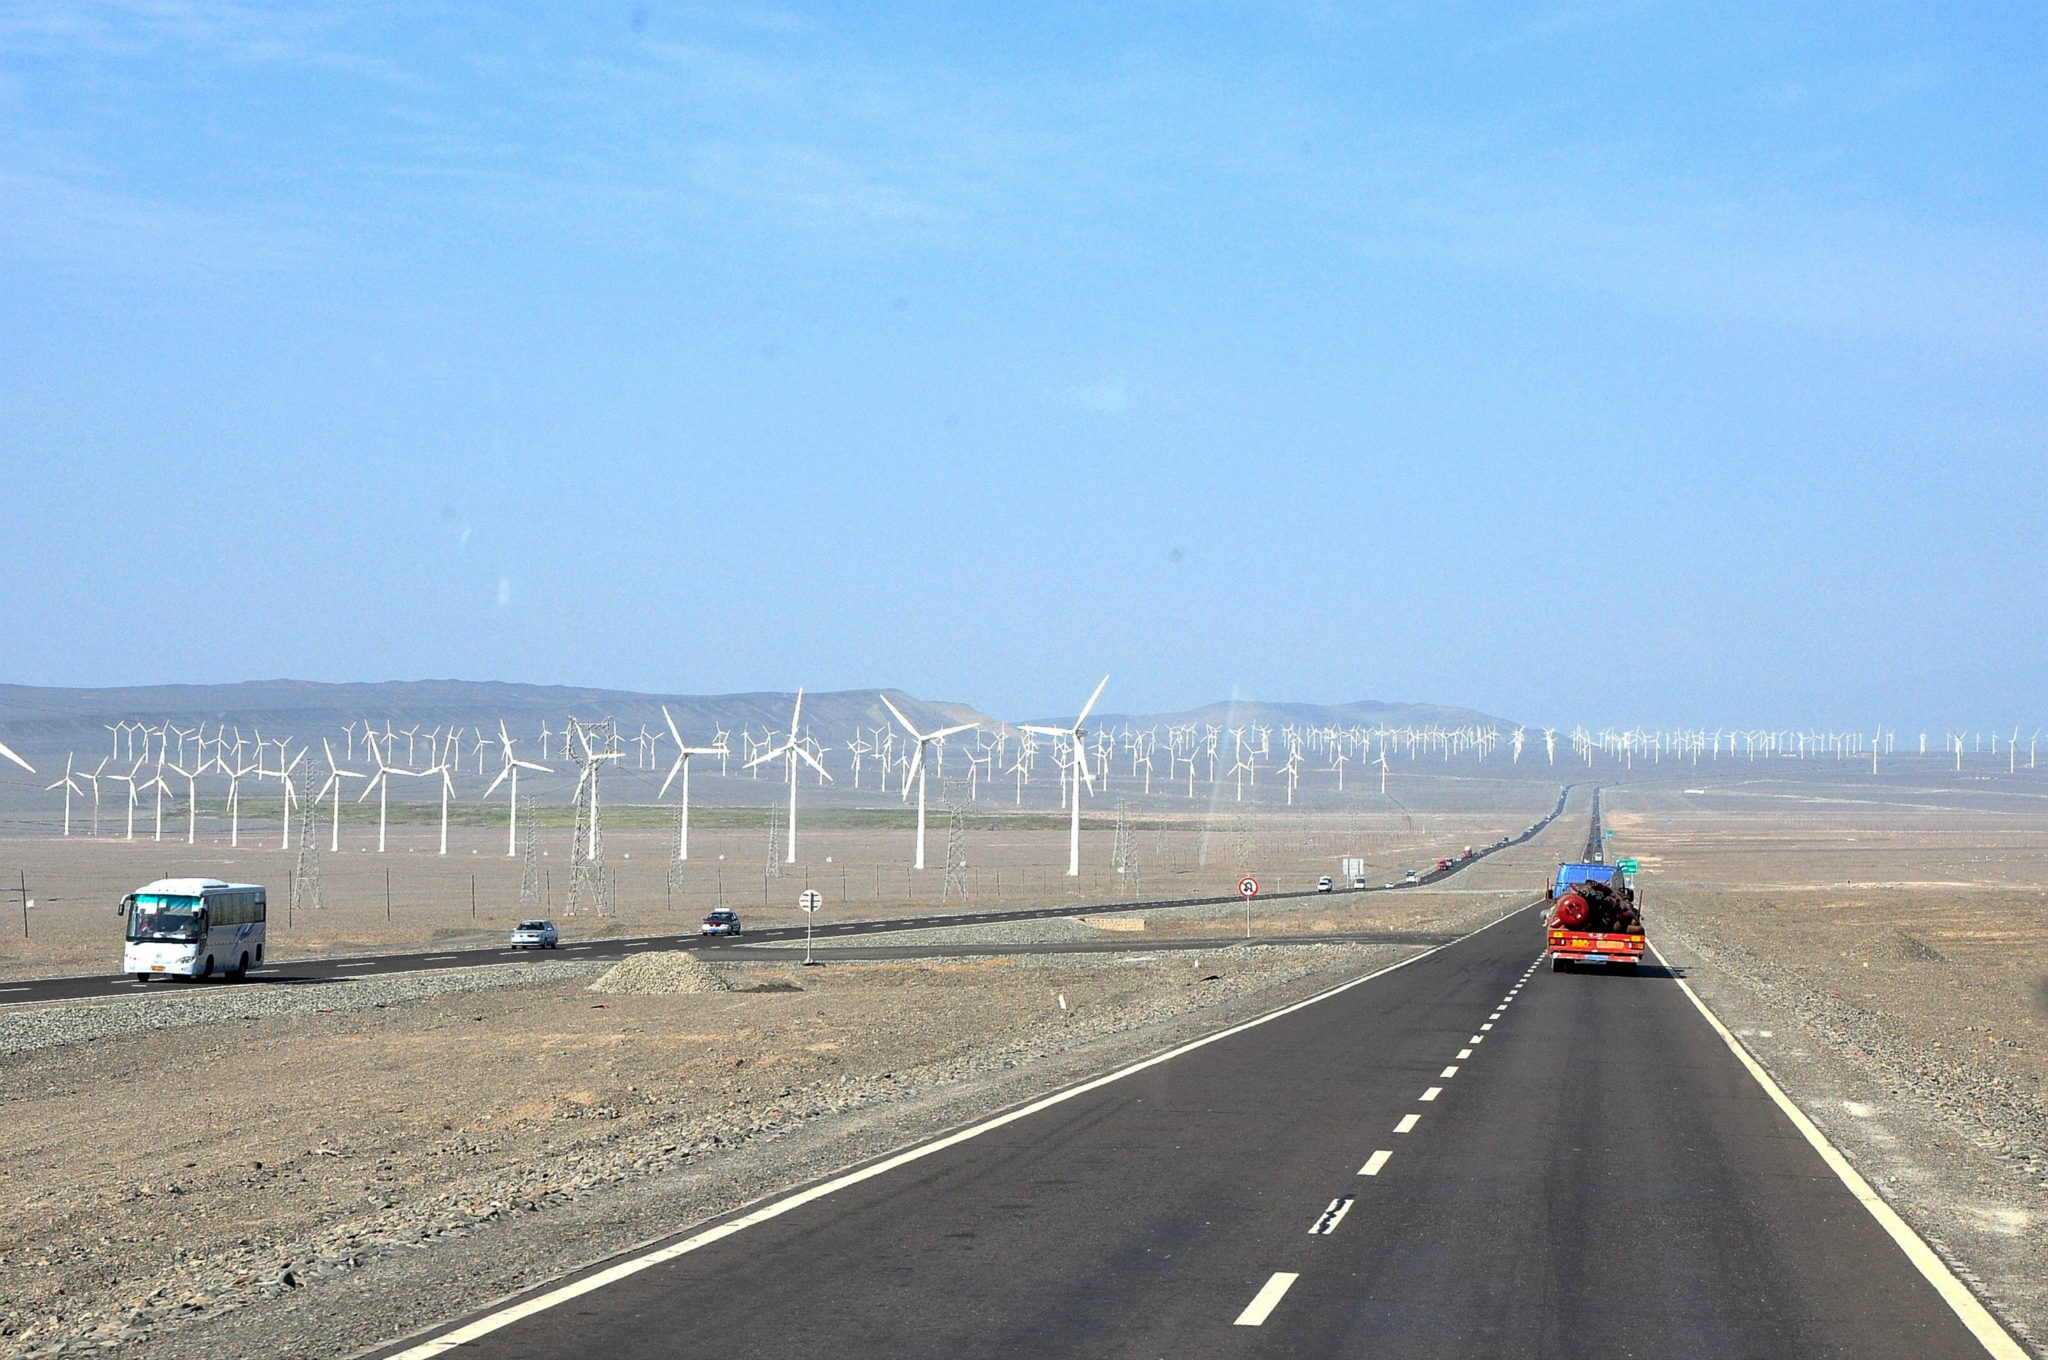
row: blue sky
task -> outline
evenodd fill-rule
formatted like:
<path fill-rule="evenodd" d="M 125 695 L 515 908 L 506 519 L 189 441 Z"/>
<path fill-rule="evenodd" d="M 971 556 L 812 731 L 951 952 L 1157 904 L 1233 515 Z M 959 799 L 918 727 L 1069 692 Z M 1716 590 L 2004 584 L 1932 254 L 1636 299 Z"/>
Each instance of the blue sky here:
<path fill-rule="evenodd" d="M 5 679 L 31 683 L 468 677 L 697 691 L 891 684 L 1016 715 L 1070 707 L 1108 670 L 1117 711 L 1177 708 L 1223 696 L 1461 702 L 1526 720 L 2034 725 L 2042 666 L 2048 235 L 2043 24 L 2031 8 L 1456 4 L 757 8 L 625 3 L 480 14 L 480 6 L 25 2 L 0 5 L 0 447 L 16 540 L 0 605 Z"/>

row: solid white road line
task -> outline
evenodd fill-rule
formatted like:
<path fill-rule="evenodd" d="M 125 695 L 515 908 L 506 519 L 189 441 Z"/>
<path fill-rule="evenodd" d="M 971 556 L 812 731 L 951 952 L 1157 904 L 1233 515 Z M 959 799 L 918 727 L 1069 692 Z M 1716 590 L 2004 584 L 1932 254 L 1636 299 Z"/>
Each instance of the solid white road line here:
<path fill-rule="evenodd" d="M 1419 1115 L 1411 1113 L 1403 1117 L 1392 1131 L 1397 1134 L 1407 1134 L 1415 1128 L 1419 1121 Z"/>
<path fill-rule="evenodd" d="M 1332 1200 L 1327 1208 L 1311 1227 L 1309 1231 L 1310 1235 L 1331 1235 L 1347 1214 L 1356 1197 L 1344 1196 Z"/>
<path fill-rule="evenodd" d="M 1241 1326 L 1259 1326 L 1264 1322 L 1298 1278 L 1298 1273 L 1275 1272 L 1236 1319 L 1234 1325 Z"/>
<path fill-rule="evenodd" d="M 1391 1157 L 1391 1150 L 1376 1150 L 1357 1174 L 1364 1176 L 1376 1176 Z"/>
<path fill-rule="evenodd" d="M 1424 1093 L 1418 1099 L 1424 1102 L 1434 1102 L 1441 1093 L 1442 1088 L 1437 1086 L 1433 1086 L 1426 1089 Z"/>
<path fill-rule="evenodd" d="M 1047 1096 L 1016 1109 L 901 1152 L 767 1204 L 755 1210 L 514 1303 L 393 1354 L 388 1360 L 430 1360 L 462 1345 L 792 1211 L 821 1198 L 882 1175 L 1194 1051 L 1303 1010 L 1427 958 L 1529 910 L 1523 906 L 1470 933 L 1324 991 Z M 1417 1116 L 1409 1115 L 1395 1131 L 1403 1134 L 1414 1127 Z M 1282 1294 L 1297 1276 L 1275 1276 Z"/>
<path fill-rule="evenodd" d="M 1459 1069 L 1457 1065 L 1451 1065 L 1444 1068 L 1440 1075 L 1440 1079 L 1447 1079 L 1454 1078 Z"/>
<path fill-rule="evenodd" d="M 1997 1360 L 2027 1360 L 2027 1353 L 1941 1259 L 1853 1167 L 1792 1100 L 1685 981 L 1679 977 L 1653 943 L 1651 950 L 1672 975 L 1678 986 L 1754 1078 L 1852 1194 L 1890 1236 L 1990 1355 Z"/>

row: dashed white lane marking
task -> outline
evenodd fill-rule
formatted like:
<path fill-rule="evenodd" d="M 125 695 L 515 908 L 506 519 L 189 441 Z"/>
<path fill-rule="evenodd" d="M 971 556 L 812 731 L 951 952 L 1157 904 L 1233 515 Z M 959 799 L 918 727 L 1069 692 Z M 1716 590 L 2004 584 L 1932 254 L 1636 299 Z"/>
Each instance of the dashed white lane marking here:
<path fill-rule="evenodd" d="M 1376 1150 L 1357 1174 L 1364 1176 L 1376 1176 L 1391 1157 L 1391 1150 Z"/>
<path fill-rule="evenodd" d="M 335 965 L 341 968 L 350 968 L 369 967 L 376 966 L 377 961 L 352 962 L 345 962 Z"/>
<path fill-rule="evenodd" d="M 1469 1059 L 1472 1055 L 1473 1050 L 1470 1048 L 1465 1048 L 1460 1050 L 1457 1056 L 1460 1060 Z"/>
<path fill-rule="evenodd" d="M 1327 1208 L 1310 1229 L 1310 1235 L 1331 1235 L 1347 1214 L 1356 1197 L 1344 1196 L 1332 1200 Z"/>
<path fill-rule="evenodd" d="M 571 950 L 588 950 L 593 946 L 587 945 L 577 945 L 575 946 L 567 946 L 566 949 Z"/>
<path fill-rule="evenodd" d="M 422 962 L 446 961 L 460 957 L 456 955 L 446 955 L 444 956 L 427 956 L 422 959 Z"/>
<path fill-rule="evenodd" d="M 1493 1027 L 1493 1023 L 1484 1023 L 1480 1028 L 1482 1032 L 1490 1031 Z M 1475 1043 L 1479 1040 L 1475 1039 Z"/>
<path fill-rule="evenodd" d="M 1451 1065 L 1445 1067 L 1440 1074 L 1440 1079 L 1447 1079 L 1454 1078 L 1459 1069 L 1457 1065 Z"/>
<path fill-rule="evenodd" d="M 16 992 L 29 990 L 28 987 L 22 986 L 20 987 L 12 987 L 0 988 L 0 992 Z"/>
<path fill-rule="evenodd" d="M 1264 1322 L 1299 1277 L 1298 1273 L 1275 1272 L 1236 1319 L 1234 1325 L 1241 1326 L 1259 1326 Z"/>
<path fill-rule="evenodd" d="M 261 969 L 251 969 L 252 975 L 276 974 L 282 970 L 278 968 L 265 968 Z"/>
<path fill-rule="evenodd" d="M 1423 1102 L 1434 1102 L 1440 1094 L 1443 1088 L 1437 1086 L 1433 1086 L 1426 1089 L 1424 1093 L 1418 1099 Z"/>
<path fill-rule="evenodd" d="M 1482 1043 L 1485 1036 L 1484 1034 L 1474 1034 L 1467 1042 L 1474 1045 Z"/>
<path fill-rule="evenodd" d="M 1489 1021 L 1498 1021 L 1501 1017 L 1503 1013 L 1501 1010 L 1497 1010 L 1489 1016 Z"/>
<path fill-rule="evenodd" d="M 453 1327 L 392 1356 L 389 1360 L 428 1360 L 652 1268 L 691 1253 L 838 1192 L 982 1136 L 1190 1053 L 1288 1016 L 1434 956 L 1447 946 L 1436 946 L 1316 994 L 1085 1081 L 979 1123 L 894 1154 L 665 1245 L 652 1246 L 595 1273 L 570 1280 Z M 1469 939 L 1521 914 L 1511 912 L 1459 939 Z"/>
<path fill-rule="evenodd" d="M 1395 1127 L 1393 1131 L 1397 1134 L 1406 1134 L 1412 1131 L 1419 1122 L 1419 1115 L 1412 1113 L 1403 1117 Z"/>

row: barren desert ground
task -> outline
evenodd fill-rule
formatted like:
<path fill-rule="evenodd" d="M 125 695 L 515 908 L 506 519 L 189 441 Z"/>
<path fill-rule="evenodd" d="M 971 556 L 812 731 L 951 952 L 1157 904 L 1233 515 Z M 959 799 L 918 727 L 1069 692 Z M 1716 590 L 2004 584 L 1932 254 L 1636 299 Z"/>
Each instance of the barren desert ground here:
<path fill-rule="evenodd" d="M 1578 857 L 1592 803 L 1588 787 L 1549 831 L 1427 891 L 1292 900 L 1260 909 L 1257 942 L 1225 944 L 1242 919 L 1217 909 L 1136 912 L 1127 953 L 840 961 L 813 970 L 770 959 L 712 964 L 648 954 L 617 966 L 555 962 L 293 989 L 197 987 L 144 1000 L 0 1010 L 0 1101 L 11 1136 L 0 1160 L 0 1356 L 52 1354 L 59 1345 L 135 1345 L 156 1356 L 339 1356 L 758 1197 L 1421 950 L 1415 942 L 1286 943 L 1299 934 L 1467 930 L 1535 899 L 1557 860 Z M 2048 1106 L 2048 921 L 2048 807 L 1803 771 L 1784 779 L 1721 778 L 1705 793 L 1651 774 L 1602 782 L 1610 855 L 1639 858 L 1652 940 L 1864 1173 L 2029 1336 L 2048 1330 Z M 446 861 L 410 845 L 384 858 L 407 890 L 384 923 L 382 869 L 373 853 L 330 855 L 325 877 L 335 905 L 280 937 L 295 950 L 362 949 L 498 929 L 515 914 L 518 866 L 465 837 Z M 1379 873 L 1460 838 L 1519 830 L 1547 810 L 1556 786 L 1535 786 L 1497 809 L 1437 814 L 1427 825 L 1261 812 L 1251 850 L 1268 879 L 1304 886 L 1362 837 Z M 11 842 L 0 849 L 54 882 L 84 863 L 69 901 L 38 908 L 21 973 L 83 965 L 112 935 L 108 904 L 158 849 Z M 805 854 L 847 868 L 847 913 L 888 915 L 933 904 L 886 891 L 907 835 L 824 830 Z M 622 877 L 620 914 L 573 928 L 645 932 L 705 906 L 699 885 L 667 915 L 660 833 L 620 832 L 653 883 Z M 1137 837 L 1168 893 L 1227 890 L 1238 869 L 1231 838 L 1197 871 L 1199 826 Z M 1058 831 L 1039 829 L 975 840 L 976 868 L 1017 875 L 1007 906 L 1059 898 L 1030 872 L 1062 848 Z M 1067 921 L 953 928 L 909 938 L 1018 944 L 1119 933 Z M 706 832 L 706 864 L 745 862 L 759 892 L 758 832 Z M 1209 939 L 1217 948 L 1180 952 L 1147 949 L 1173 938 Z M 467 874 L 495 917 L 468 922 Z M 242 862 L 273 877 L 288 859 L 268 850 Z M 1089 863 L 1107 861 L 1109 831 L 1090 832 Z M 861 900 L 862 877 L 880 871 L 885 893 Z M 1614 986 L 1671 985 L 1649 972 Z"/>

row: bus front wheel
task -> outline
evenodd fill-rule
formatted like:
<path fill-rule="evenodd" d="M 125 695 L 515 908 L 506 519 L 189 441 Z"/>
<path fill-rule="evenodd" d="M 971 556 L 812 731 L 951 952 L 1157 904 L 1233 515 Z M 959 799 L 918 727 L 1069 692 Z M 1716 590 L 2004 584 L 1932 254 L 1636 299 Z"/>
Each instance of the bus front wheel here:
<path fill-rule="evenodd" d="M 240 956 L 237 964 L 228 974 L 229 979 L 238 982 L 245 979 L 249 966 L 249 955 L 244 951 Z"/>
<path fill-rule="evenodd" d="M 213 956 L 209 955 L 205 961 L 202 971 L 199 976 L 202 978 L 210 978 L 214 972 L 215 962 Z"/>

